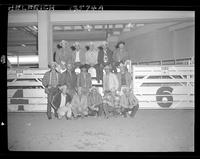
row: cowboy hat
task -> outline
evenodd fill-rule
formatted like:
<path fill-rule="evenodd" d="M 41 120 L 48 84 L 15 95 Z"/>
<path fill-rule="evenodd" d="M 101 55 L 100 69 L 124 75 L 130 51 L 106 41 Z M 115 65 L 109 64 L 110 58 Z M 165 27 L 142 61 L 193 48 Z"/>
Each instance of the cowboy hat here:
<path fill-rule="evenodd" d="M 119 41 L 116 46 L 116 48 L 119 48 L 120 43 L 121 44 L 125 45 L 125 42 L 121 41 Z"/>

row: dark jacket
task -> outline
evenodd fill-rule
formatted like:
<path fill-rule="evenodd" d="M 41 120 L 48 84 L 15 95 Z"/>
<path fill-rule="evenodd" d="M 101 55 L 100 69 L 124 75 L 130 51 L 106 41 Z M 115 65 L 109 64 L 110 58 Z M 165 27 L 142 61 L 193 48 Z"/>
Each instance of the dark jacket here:
<path fill-rule="evenodd" d="M 82 71 L 79 75 L 78 73 L 77 82 L 77 86 L 80 87 L 84 87 L 88 89 L 91 88 L 92 84 L 91 80 L 91 76 L 88 72 L 86 75 L 86 82 L 85 80 Z"/>
<path fill-rule="evenodd" d="M 55 107 L 53 108 L 57 110 L 59 108 L 61 101 L 61 91 L 60 91 L 53 97 L 52 104 L 52 106 Z M 66 103 L 71 103 L 72 99 L 70 95 L 67 93 L 66 96 Z"/>
<path fill-rule="evenodd" d="M 49 71 L 47 71 L 44 75 L 42 81 L 43 86 L 46 88 L 49 86 L 50 80 L 50 74 L 51 70 Z M 61 78 L 61 74 L 58 72 L 57 71 L 58 77 L 58 84 L 60 79 Z"/>
<path fill-rule="evenodd" d="M 100 49 L 99 50 L 97 59 L 98 63 L 99 64 L 104 64 L 104 52 L 102 48 Z M 107 49 L 108 63 L 112 63 L 113 61 L 113 53 L 108 47 Z"/>

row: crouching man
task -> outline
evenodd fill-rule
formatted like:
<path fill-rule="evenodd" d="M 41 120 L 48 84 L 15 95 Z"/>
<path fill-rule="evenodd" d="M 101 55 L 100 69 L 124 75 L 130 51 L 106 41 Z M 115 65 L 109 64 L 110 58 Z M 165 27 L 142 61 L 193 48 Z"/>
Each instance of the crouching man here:
<path fill-rule="evenodd" d="M 130 117 L 134 117 L 139 108 L 139 104 L 137 99 L 129 88 L 125 88 L 121 91 L 123 91 L 123 93 L 120 99 L 120 103 L 122 115 L 125 117 L 127 117 L 127 115 L 130 115 Z"/>
<path fill-rule="evenodd" d="M 87 95 L 86 96 L 85 92 L 82 87 L 78 87 L 78 94 L 74 95 L 72 99 L 71 106 L 72 104 L 72 111 L 75 118 L 79 116 L 77 115 L 81 115 L 82 119 L 83 117 L 88 115 L 88 110 Z"/>
<path fill-rule="evenodd" d="M 65 85 L 59 87 L 60 91 L 54 96 L 52 103 L 53 106 L 57 112 L 58 116 L 58 119 L 60 119 L 64 116 L 67 118 L 65 119 L 70 119 L 72 115 L 71 104 L 71 100 L 72 100 L 71 96 L 67 93 L 67 86 Z"/>
<path fill-rule="evenodd" d="M 102 102 L 103 104 L 102 97 L 98 91 L 96 87 L 93 86 L 90 90 L 90 91 L 88 95 L 88 110 L 89 108 L 88 114 L 92 116 L 101 116 L 103 112 L 102 107 L 103 107 Z"/>

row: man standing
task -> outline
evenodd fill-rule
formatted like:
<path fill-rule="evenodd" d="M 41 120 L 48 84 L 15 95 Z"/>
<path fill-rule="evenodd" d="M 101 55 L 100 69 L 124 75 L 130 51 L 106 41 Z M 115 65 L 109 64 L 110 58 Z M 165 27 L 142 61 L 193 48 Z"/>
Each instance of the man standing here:
<path fill-rule="evenodd" d="M 106 117 L 110 116 L 109 113 L 110 112 L 115 112 L 116 108 L 115 107 L 115 103 L 116 93 L 119 87 L 119 83 L 117 77 L 114 73 L 110 72 L 111 68 L 111 66 L 107 64 L 104 68 L 105 72 L 105 73 L 103 77 L 103 88 L 104 92 L 103 103 L 103 107 Z"/>
<path fill-rule="evenodd" d="M 72 52 L 69 46 L 69 43 L 64 40 L 63 39 L 60 43 L 60 46 L 63 48 L 57 49 L 57 51 L 55 57 L 55 59 L 56 63 L 60 65 L 62 60 L 63 61 L 67 64 L 67 63 L 72 61 Z"/>
<path fill-rule="evenodd" d="M 76 95 L 77 89 L 77 76 L 75 72 L 71 63 L 68 63 L 67 66 L 67 72 L 66 70 L 67 78 L 66 76 L 67 79 L 65 80 L 69 81 L 66 83 L 68 83 L 69 93 L 71 96 L 72 98 L 75 93 Z"/>
<path fill-rule="evenodd" d="M 60 73 L 55 70 L 57 69 L 55 69 L 57 65 L 54 61 L 50 66 L 51 70 L 45 73 L 43 79 L 42 78 L 42 83 L 45 88 L 45 92 L 47 95 L 47 115 L 48 119 L 52 119 L 51 113 L 51 109 L 52 105 L 51 104 L 53 97 L 58 91 L 58 86 L 60 75 Z M 56 112 L 55 115 L 57 115 Z"/>
<path fill-rule="evenodd" d="M 97 73 L 98 81 L 103 79 L 103 68 L 106 64 L 110 63 L 111 65 L 113 62 L 113 53 L 108 47 L 108 42 L 103 42 L 103 46 L 101 47 L 99 47 L 98 57 L 97 58 L 98 66 Z"/>
<path fill-rule="evenodd" d="M 86 53 L 85 55 L 86 57 L 86 64 L 91 65 L 89 66 L 95 67 L 96 63 L 97 64 L 98 50 L 94 47 L 94 43 L 92 42 L 90 42 L 89 45 L 89 49 Z"/>
<path fill-rule="evenodd" d="M 111 66 L 112 65 L 108 64 L 104 67 L 105 73 L 103 77 L 103 88 L 104 92 L 107 91 L 115 92 L 116 91 L 119 89 L 119 83 L 118 79 L 116 75 L 109 70 L 111 70 Z"/>
<path fill-rule="evenodd" d="M 121 63 L 120 66 L 120 72 L 118 73 L 117 74 L 118 79 L 119 83 L 119 90 L 122 94 L 122 89 L 125 88 L 131 88 L 132 80 L 131 74 L 129 73 L 127 67 L 125 66 Z"/>
<path fill-rule="evenodd" d="M 83 65 L 80 67 L 81 71 L 81 72 L 82 73 L 78 74 L 77 79 L 77 87 L 81 87 L 83 92 L 85 92 L 86 95 L 89 91 L 89 90 L 92 86 L 91 76 L 90 73 L 87 72 L 87 68 L 88 68 L 86 64 L 84 65 Z"/>
<path fill-rule="evenodd" d="M 116 50 L 113 55 L 113 60 L 115 61 L 115 65 L 118 66 L 120 62 L 123 62 L 128 59 L 128 53 L 125 48 L 125 42 L 121 41 L 119 42 L 118 42 L 116 46 Z"/>
<path fill-rule="evenodd" d="M 83 49 L 81 49 L 80 44 L 79 42 L 75 42 L 72 48 L 73 48 L 72 59 L 72 63 L 74 64 L 75 68 L 78 67 L 79 67 L 84 64 L 85 64 L 86 59 L 85 54 L 86 51 Z"/>

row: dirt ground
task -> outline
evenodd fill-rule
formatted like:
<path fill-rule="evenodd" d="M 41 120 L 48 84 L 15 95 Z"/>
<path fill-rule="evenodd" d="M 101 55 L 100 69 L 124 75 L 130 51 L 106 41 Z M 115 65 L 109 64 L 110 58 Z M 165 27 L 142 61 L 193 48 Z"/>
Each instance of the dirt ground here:
<path fill-rule="evenodd" d="M 194 110 L 139 110 L 134 118 L 113 117 L 108 119 L 102 118 L 88 117 L 84 119 L 71 120 L 67 120 L 64 118 L 60 120 L 53 118 L 52 120 L 48 120 L 45 113 L 8 113 L 8 149 L 11 151 L 99 151 L 142 152 L 172 152 L 181 151 L 194 152 Z"/>

